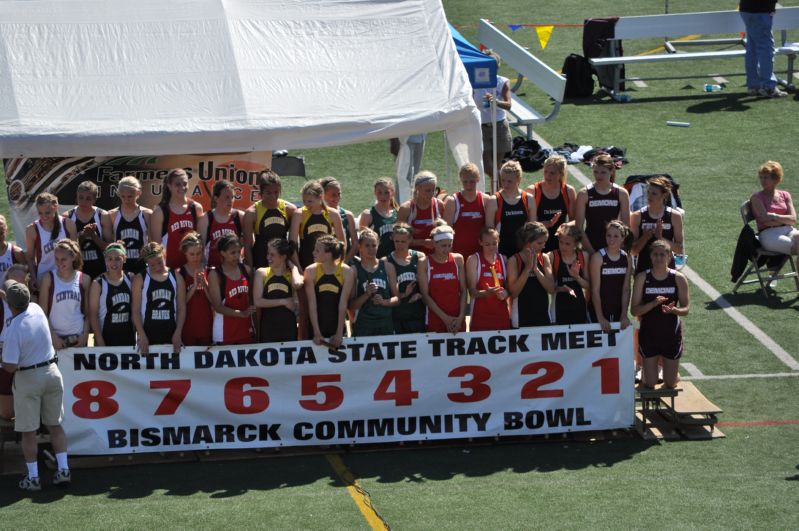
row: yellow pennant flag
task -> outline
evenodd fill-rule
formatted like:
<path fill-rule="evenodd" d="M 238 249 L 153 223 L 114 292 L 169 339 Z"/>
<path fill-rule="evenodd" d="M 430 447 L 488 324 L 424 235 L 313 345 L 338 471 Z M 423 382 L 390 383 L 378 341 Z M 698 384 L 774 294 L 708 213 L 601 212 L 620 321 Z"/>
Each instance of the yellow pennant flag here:
<path fill-rule="evenodd" d="M 535 29 L 539 39 L 542 49 L 545 49 L 552 34 L 554 28 L 553 24 L 548 26 L 536 26 Z"/>

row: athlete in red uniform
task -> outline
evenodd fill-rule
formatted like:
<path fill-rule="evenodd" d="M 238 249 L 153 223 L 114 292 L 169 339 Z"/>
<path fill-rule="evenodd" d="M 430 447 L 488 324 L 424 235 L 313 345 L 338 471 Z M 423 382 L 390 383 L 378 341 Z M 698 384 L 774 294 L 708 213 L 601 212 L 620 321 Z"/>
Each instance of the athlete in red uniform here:
<path fill-rule="evenodd" d="M 176 269 L 185 263 L 185 257 L 180 250 L 180 242 L 186 233 L 196 230 L 198 220 L 203 214 L 203 209 L 201 205 L 190 198 L 188 192 L 189 180 L 187 172 L 179 167 L 170 171 L 164 180 L 161 203 L 154 210 L 151 217 L 150 232 L 150 241 L 160 242 L 165 247 L 167 268 Z"/>
<path fill-rule="evenodd" d="M 471 312 L 470 331 L 497 330 L 511 329 L 510 315 L 508 306 L 507 273 L 505 257 L 498 253 L 499 235 L 496 229 L 487 227 L 481 230 L 479 239 L 481 250 L 477 253 L 470 255 L 466 263 L 468 289 L 471 296 Z"/>
<path fill-rule="evenodd" d="M 208 287 L 208 270 L 202 265 L 203 251 L 201 236 L 196 232 L 190 232 L 184 236 L 181 242 L 181 249 L 186 257 L 186 263 L 179 270 L 186 287 L 186 322 L 191 324 L 183 327 L 182 336 L 184 345 L 191 346 L 208 346 L 212 344 L 213 310 L 210 303 Z"/>
<path fill-rule="evenodd" d="M 243 215 L 241 211 L 233 208 L 235 190 L 233 185 L 228 181 L 217 181 L 214 186 L 212 192 L 214 208 L 205 215 L 199 219 L 197 232 L 201 235 L 203 249 L 209 267 L 220 267 L 221 261 L 217 249 L 217 244 L 221 237 L 227 234 L 232 234 L 238 236 L 242 235 L 242 219 Z"/>
<path fill-rule="evenodd" d="M 444 203 L 444 210 L 443 219 L 455 230 L 455 237 L 453 245 L 453 252 L 460 254 L 464 257 L 468 257 L 480 250 L 479 238 L 481 229 L 486 225 L 486 204 L 493 199 L 486 194 L 477 190 L 477 186 L 480 179 L 479 168 L 473 163 L 467 163 L 460 169 L 459 176 L 463 190 L 447 197 Z"/>
<path fill-rule="evenodd" d="M 419 259 L 417 275 L 420 292 L 427 307 L 427 315 L 426 319 L 428 332 L 454 332 L 465 331 L 465 315 L 467 294 L 463 256 L 451 252 L 454 233 L 451 227 L 442 225 L 433 229 L 430 235 L 433 242 L 433 252 L 429 255 Z"/>
<path fill-rule="evenodd" d="M 434 246 L 430 235 L 436 220 L 440 218 L 443 211 L 443 203 L 434 195 L 437 183 L 437 177 L 431 171 L 421 171 L 414 177 L 414 186 L 413 197 L 401 205 L 398 212 L 397 221 L 407 223 L 413 228 L 413 238 L 411 248 L 418 251 L 430 252 Z"/>
<path fill-rule="evenodd" d="M 250 268 L 239 261 L 242 247 L 237 235 L 227 234 L 218 241 L 218 249 L 221 259 L 221 264 L 214 274 L 209 275 L 208 292 L 214 311 L 213 331 L 212 336 L 214 343 L 226 345 L 252 343 L 255 339 L 254 334 L 253 317 L 255 310 L 250 292 Z"/>

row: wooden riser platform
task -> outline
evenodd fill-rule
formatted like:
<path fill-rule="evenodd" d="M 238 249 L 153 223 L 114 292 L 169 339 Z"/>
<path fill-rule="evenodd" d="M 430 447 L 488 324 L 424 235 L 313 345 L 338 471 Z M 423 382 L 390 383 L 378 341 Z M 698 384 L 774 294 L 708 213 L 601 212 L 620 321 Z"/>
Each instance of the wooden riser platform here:
<path fill-rule="evenodd" d="M 636 430 L 647 440 L 657 440 L 661 439 L 672 440 L 684 438 L 691 440 L 705 440 L 724 437 L 723 433 L 715 427 L 718 421 L 718 415 L 724 411 L 711 402 L 690 382 L 681 382 L 676 389 L 658 387 L 653 390 L 641 390 L 638 394 L 637 400 L 641 402 L 641 407 L 636 416 Z"/>

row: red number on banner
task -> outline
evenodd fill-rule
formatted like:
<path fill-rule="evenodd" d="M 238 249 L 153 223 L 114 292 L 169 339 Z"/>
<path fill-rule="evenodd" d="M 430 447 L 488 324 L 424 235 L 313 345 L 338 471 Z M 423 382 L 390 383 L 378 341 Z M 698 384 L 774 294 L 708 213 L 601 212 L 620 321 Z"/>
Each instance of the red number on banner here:
<path fill-rule="evenodd" d="M 461 377 L 470 375 L 472 379 L 466 380 L 461 380 L 460 385 L 461 389 L 465 389 L 470 391 L 470 393 L 448 393 L 448 398 L 452 401 L 458 403 L 476 402 L 481 401 L 489 397 L 491 393 L 491 388 L 484 383 L 491 377 L 491 373 L 488 368 L 480 366 L 460 366 L 450 371 L 448 377 Z"/>
<path fill-rule="evenodd" d="M 381 380 L 374 394 L 374 400 L 393 400 L 396 406 L 407 406 L 411 405 L 413 400 L 419 397 L 419 392 L 412 389 L 411 374 L 410 369 L 404 370 L 391 370 L 387 371 Z M 393 392 L 389 390 L 393 383 L 394 388 Z"/>
<path fill-rule="evenodd" d="M 620 394 L 620 383 L 619 362 L 619 358 L 606 358 L 598 360 L 592 364 L 592 367 L 599 367 L 601 372 L 601 394 Z"/>
<path fill-rule="evenodd" d="M 153 415 L 170 415 L 174 414 L 179 406 L 185 399 L 191 387 L 191 379 L 183 379 L 179 380 L 150 381 L 150 389 L 169 389 Z"/>
<path fill-rule="evenodd" d="M 73 394 L 78 400 L 73 404 L 72 409 L 73 413 L 78 417 L 88 419 L 100 419 L 109 417 L 115 414 L 119 408 L 118 402 L 112 398 L 116 392 L 116 386 L 111 382 L 96 380 L 78 383 L 73 389 Z M 91 407 L 94 403 L 98 406 L 95 408 Z"/>
<path fill-rule="evenodd" d="M 309 399 L 299 400 L 299 404 L 305 409 L 312 411 L 327 411 L 335 409 L 342 404 L 344 397 L 344 393 L 342 389 L 334 385 L 319 385 L 324 383 L 341 382 L 341 374 L 320 374 L 318 375 L 306 375 L 302 376 L 301 385 L 301 391 L 303 396 L 312 396 L 322 392 L 325 398 L 321 403 L 314 399 Z"/>
<path fill-rule="evenodd" d="M 254 377 L 240 377 L 231 379 L 225 384 L 224 391 L 224 398 L 225 406 L 230 413 L 241 414 L 251 414 L 263 412 L 269 407 L 269 395 L 265 392 L 254 387 L 266 387 L 269 385 L 268 381 L 262 378 Z M 245 390 L 245 386 L 250 386 L 251 388 Z"/>
<path fill-rule="evenodd" d="M 561 379 L 564 373 L 564 369 L 562 365 L 556 362 L 544 361 L 527 364 L 521 370 L 521 375 L 536 374 L 543 369 L 544 374 L 526 383 L 521 390 L 521 399 L 552 398 L 562 397 L 564 393 L 562 389 L 554 389 L 540 390 L 541 387 L 555 382 Z"/>

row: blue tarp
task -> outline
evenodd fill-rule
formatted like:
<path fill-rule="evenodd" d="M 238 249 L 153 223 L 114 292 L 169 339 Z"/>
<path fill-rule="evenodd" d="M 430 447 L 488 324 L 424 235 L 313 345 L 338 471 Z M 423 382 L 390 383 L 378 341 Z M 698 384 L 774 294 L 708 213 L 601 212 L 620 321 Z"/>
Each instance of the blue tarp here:
<path fill-rule="evenodd" d="M 456 46 L 457 51 L 467 71 L 471 84 L 474 89 L 487 88 L 492 88 L 496 87 L 497 65 L 495 60 L 482 52 L 468 41 L 450 24 L 449 28 Z"/>

